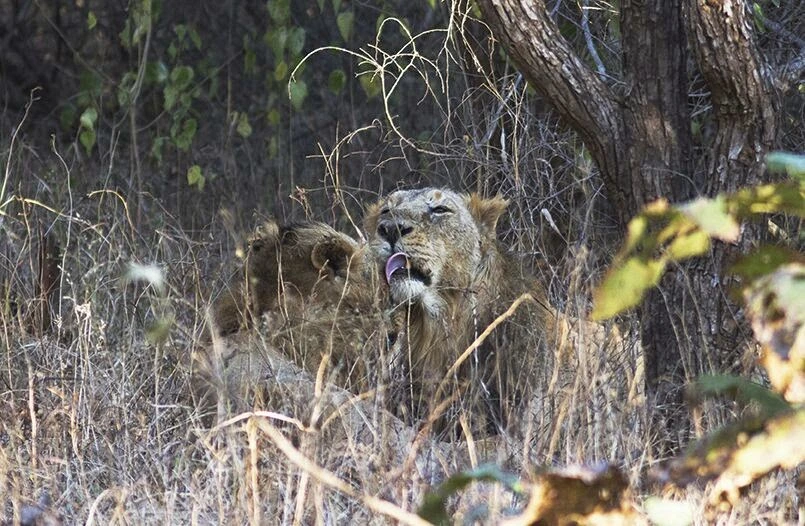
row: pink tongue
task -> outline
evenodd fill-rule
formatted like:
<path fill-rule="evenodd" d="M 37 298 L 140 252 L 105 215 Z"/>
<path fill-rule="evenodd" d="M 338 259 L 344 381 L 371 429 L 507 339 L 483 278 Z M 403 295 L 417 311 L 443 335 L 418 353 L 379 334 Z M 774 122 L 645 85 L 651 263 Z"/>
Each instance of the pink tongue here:
<path fill-rule="evenodd" d="M 388 284 L 389 283 L 393 274 L 398 270 L 406 268 L 407 258 L 406 253 L 398 252 L 388 258 L 385 268 L 385 276 Z"/>

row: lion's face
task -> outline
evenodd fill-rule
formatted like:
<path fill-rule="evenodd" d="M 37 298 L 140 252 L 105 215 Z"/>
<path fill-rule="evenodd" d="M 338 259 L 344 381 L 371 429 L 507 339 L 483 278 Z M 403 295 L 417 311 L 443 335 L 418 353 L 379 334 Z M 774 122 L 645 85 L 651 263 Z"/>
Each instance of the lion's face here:
<path fill-rule="evenodd" d="M 358 244 L 348 236 L 337 231 L 325 224 L 314 221 L 281 226 L 271 223 L 264 225 L 250 243 L 250 252 L 248 258 L 249 279 L 256 288 L 258 299 L 268 309 L 281 294 L 286 300 L 292 298 L 315 298 L 322 303 L 335 302 L 341 297 L 350 268 L 352 257 L 358 249 Z"/>
<path fill-rule="evenodd" d="M 389 195 L 371 208 L 366 215 L 366 229 L 370 236 L 370 246 L 389 290 L 392 302 L 418 304 L 431 316 L 440 316 L 448 302 L 447 296 L 468 290 L 481 277 L 477 274 L 482 269 L 485 252 L 495 240 L 495 225 L 507 202 L 501 198 L 483 199 L 476 195 L 464 195 L 445 189 L 427 188 L 418 190 L 397 191 Z"/>

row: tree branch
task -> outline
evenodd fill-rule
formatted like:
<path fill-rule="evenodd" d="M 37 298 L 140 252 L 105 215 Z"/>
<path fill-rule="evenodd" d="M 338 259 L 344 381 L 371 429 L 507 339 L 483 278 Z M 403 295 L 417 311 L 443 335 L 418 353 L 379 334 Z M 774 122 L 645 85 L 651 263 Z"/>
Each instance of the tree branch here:
<path fill-rule="evenodd" d="M 717 2 L 706 0 L 687 0 L 684 5 L 691 43 L 703 76 L 710 89 L 718 130 L 712 149 L 705 185 L 705 193 L 711 194 L 718 190 L 729 190 L 742 185 L 759 183 L 764 153 L 772 147 L 775 136 L 776 121 L 770 69 L 758 51 L 744 0 L 724 0 Z M 743 173 L 743 178 L 734 176 Z"/>
<path fill-rule="evenodd" d="M 607 169 L 607 158 L 612 160 L 614 147 L 621 130 L 620 114 L 615 97 L 610 88 L 594 72 L 589 69 L 565 41 L 547 9 L 544 0 L 479 0 L 477 3 L 493 33 L 506 45 L 508 53 L 520 67 L 533 87 L 552 104 L 560 116 L 581 135 L 605 175 L 616 171 Z"/>

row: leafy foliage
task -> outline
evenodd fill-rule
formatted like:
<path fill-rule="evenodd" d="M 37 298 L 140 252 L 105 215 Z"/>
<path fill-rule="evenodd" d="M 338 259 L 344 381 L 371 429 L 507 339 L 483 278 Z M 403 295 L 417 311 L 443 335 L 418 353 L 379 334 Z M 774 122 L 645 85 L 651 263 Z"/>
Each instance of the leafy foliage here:
<path fill-rule="evenodd" d="M 642 213 L 630 221 L 625 242 L 607 274 L 595 293 L 595 301 L 592 317 L 596 319 L 606 319 L 639 304 L 647 291 L 658 283 L 669 264 L 705 254 L 709 249 L 713 239 L 728 242 L 737 242 L 740 232 L 739 221 L 749 219 L 758 214 L 785 213 L 805 219 L 805 183 L 782 182 L 743 189 L 728 195 L 720 195 L 712 199 L 701 198 L 679 205 L 672 205 L 662 199 L 647 205 Z M 736 270 L 758 276 L 767 273 L 794 256 L 784 249 L 763 248 L 744 259 Z M 802 162 L 801 156 L 777 153 L 770 156 L 770 168 L 797 174 Z"/>

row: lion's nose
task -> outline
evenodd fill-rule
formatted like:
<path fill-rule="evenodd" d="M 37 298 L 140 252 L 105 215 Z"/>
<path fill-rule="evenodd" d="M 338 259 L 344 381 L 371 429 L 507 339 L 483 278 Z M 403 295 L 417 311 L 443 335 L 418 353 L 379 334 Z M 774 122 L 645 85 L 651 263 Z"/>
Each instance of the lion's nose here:
<path fill-rule="evenodd" d="M 404 221 L 384 220 L 379 222 L 377 227 L 378 235 L 389 243 L 393 247 L 400 238 L 412 232 L 414 227 Z"/>

